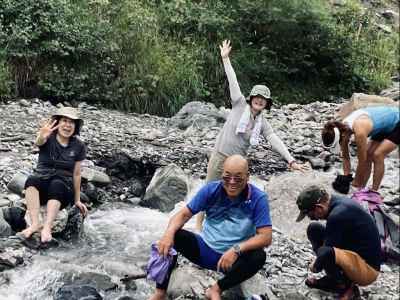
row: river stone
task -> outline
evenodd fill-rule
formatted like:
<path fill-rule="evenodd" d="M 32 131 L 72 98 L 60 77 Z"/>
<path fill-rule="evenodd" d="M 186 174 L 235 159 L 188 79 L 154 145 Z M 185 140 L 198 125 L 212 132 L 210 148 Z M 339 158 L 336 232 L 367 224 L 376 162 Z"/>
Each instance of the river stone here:
<path fill-rule="evenodd" d="M 186 265 L 180 268 L 176 268 L 171 275 L 168 289 L 168 293 L 169 297 L 173 299 L 179 297 L 183 295 L 193 295 L 193 292 L 195 292 L 197 298 L 202 299 L 204 298 L 204 292 L 207 287 L 213 283 L 213 282 L 207 274 L 205 270 L 201 270 L 188 265 Z M 199 286 L 204 288 L 200 289 L 198 288 Z"/>
<path fill-rule="evenodd" d="M 3 208 L 2 211 L 5 221 L 10 225 L 12 230 L 15 232 L 19 232 L 26 228 L 27 226 L 26 222 L 24 218 L 26 211 L 24 208 L 15 206 L 11 207 Z"/>
<path fill-rule="evenodd" d="M 67 241 L 74 240 L 78 239 L 83 231 L 83 223 L 84 219 L 78 207 L 74 206 L 72 208 L 68 210 L 67 220 L 66 224 L 62 230 L 58 232 L 54 232 L 54 236 L 62 238 L 62 239 Z"/>
<path fill-rule="evenodd" d="M 54 300 L 101 300 L 103 299 L 99 293 L 97 292 L 96 288 L 93 287 L 89 285 L 78 285 L 72 284 L 74 285 L 65 285 L 60 288 L 56 293 L 54 297 Z"/>
<path fill-rule="evenodd" d="M 22 196 L 26 180 L 27 180 L 28 176 L 26 173 L 19 172 L 15 174 L 11 180 L 7 185 L 8 190 L 12 192 Z"/>
<path fill-rule="evenodd" d="M 88 285 L 92 286 L 98 290 L 106 291 L 110 291 L 116 289 L 118 285 L 111 281 L 110 277 L 104 274 L 93 272 L 82 272 L 78 274 L 70 272 L 64 274 L 62 281 L 67 284 L 80 285 Z"/>
<path fill-rule="evenodd" d="M 167 166 L 157 169 L 148 187 L 147 187 L 145 195 L 143 199 L 140 203 L 140 205 L 147 207 L 158 209 L 163 212 L 169 212 L 173 210 L 176 203 L 184 201 L 188 191 L 188 177 L 181 168 L 174 164 L 171 164 Z"/>
<path fill-rule="evenodd" d="M 4 218 L 4 216 L 3 209 L 0 209 L 0 237 L 7 237 L 13 234 L 12 229 L 10 225 Z"/>
<path fill-rule="evenodd" d="M 82 167 L 81 173 L 82 177 L 90 182 L 93 182 L 94 184 L 105 185 L 111 183 L 111 179 L 108 175 L 103 172 L 90 168 L 86 167 Z"/>
<path fill-rule="evenodd" d="M 214 104 L 202 102 L 197 101 L 193 101 L 188 103 L 183 106 L 177 114 L 170 119 L 170 124 L 184 130 L 191 126 L 197 127 L 199 129 L 205 128 L 209 128 L 214 126 L 218 123 L 223 123 L 226 119 L 225 115 L 215 108 Z"/>

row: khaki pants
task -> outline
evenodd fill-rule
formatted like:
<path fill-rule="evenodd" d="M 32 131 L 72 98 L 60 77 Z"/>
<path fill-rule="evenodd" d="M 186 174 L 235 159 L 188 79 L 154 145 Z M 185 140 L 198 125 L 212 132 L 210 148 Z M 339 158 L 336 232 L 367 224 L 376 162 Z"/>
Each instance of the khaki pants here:
<path fill-rule="evenodd" d="M 206 182 L 208 183 L 208 182 L 216 180 L 220 180 L 222 175 L 223 169 L 223 165 L 225 160 L 228 156 L 220 152 L 214 151 L 211 155 L 208 163 L 207 172 Z"/>
<path fill-rule="evenodd" d="M 364 286 L 368 285 L 372 283 L 378 278 L 379 272 L 365 262 L 366 261 L 356 253 L 348 250 L 339 249 L 334 247 L 336 264 L 341 267 L 346 276 L 352 281 L 360 286 Z"/>

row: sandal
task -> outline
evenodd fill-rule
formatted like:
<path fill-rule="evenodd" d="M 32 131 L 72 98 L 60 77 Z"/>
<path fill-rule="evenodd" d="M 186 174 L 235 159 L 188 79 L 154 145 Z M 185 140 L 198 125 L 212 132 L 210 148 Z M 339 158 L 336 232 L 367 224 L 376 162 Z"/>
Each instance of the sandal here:
<path fill-rule="evenodd" d="M 313 277 L 310 277 L 306 279 L 305 283 L 308 287 L 322 290 L 328 292 L 338 293 L 343 292 L 344 286 L 340 284 L 334 279 L 333 278 L 328 276 L 324 276 L 323 278 L 317 279 Z"/>

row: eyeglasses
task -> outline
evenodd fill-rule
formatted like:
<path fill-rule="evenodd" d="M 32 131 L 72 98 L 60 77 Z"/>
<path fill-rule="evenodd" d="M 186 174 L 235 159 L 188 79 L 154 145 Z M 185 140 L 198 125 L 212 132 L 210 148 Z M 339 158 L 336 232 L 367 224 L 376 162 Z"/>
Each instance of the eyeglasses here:
<path fill-rule="evenodd" d="M 244 180 L 245 179 L 240 176 L 235 176 L 226 175 L 222 176 L 223 181 L 228 184 L 231 183 L 235 184 L 239 184 L 243 182 Z"/>

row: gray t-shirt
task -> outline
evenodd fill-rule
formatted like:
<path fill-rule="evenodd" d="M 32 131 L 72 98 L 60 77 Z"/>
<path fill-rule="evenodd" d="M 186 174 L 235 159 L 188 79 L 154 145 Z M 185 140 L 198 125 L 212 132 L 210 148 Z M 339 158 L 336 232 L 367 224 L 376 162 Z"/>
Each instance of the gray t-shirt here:
<path fill-rule="evenodd" d="M 226 74 L 228 79 L 232 106 L 232 109 L 224 125 L 217 138 L 214 150 L 220 152 L 228 156 L 235 154 L 239 154 L 247 157 L 247 152 L 250 145 L 250 137 L 255 124 L 255 119 L 251 117 L 249 126 L 247 128 L 245 133 L 236 134 L 236 129 L 247 104 L 246 100 L 240 89 L 235 73 L 228 57 L 223 62 Z M 264 138 L 270 142 L 273 149 L 279 153 L 286 161 L 290 162 L 295 159 L 290 154 L 287 148 L 284 144 L 274 132 L 271 126 L 267 120 L 264 117 L 262 120 L 261 133 L 264 137 Z"/>

